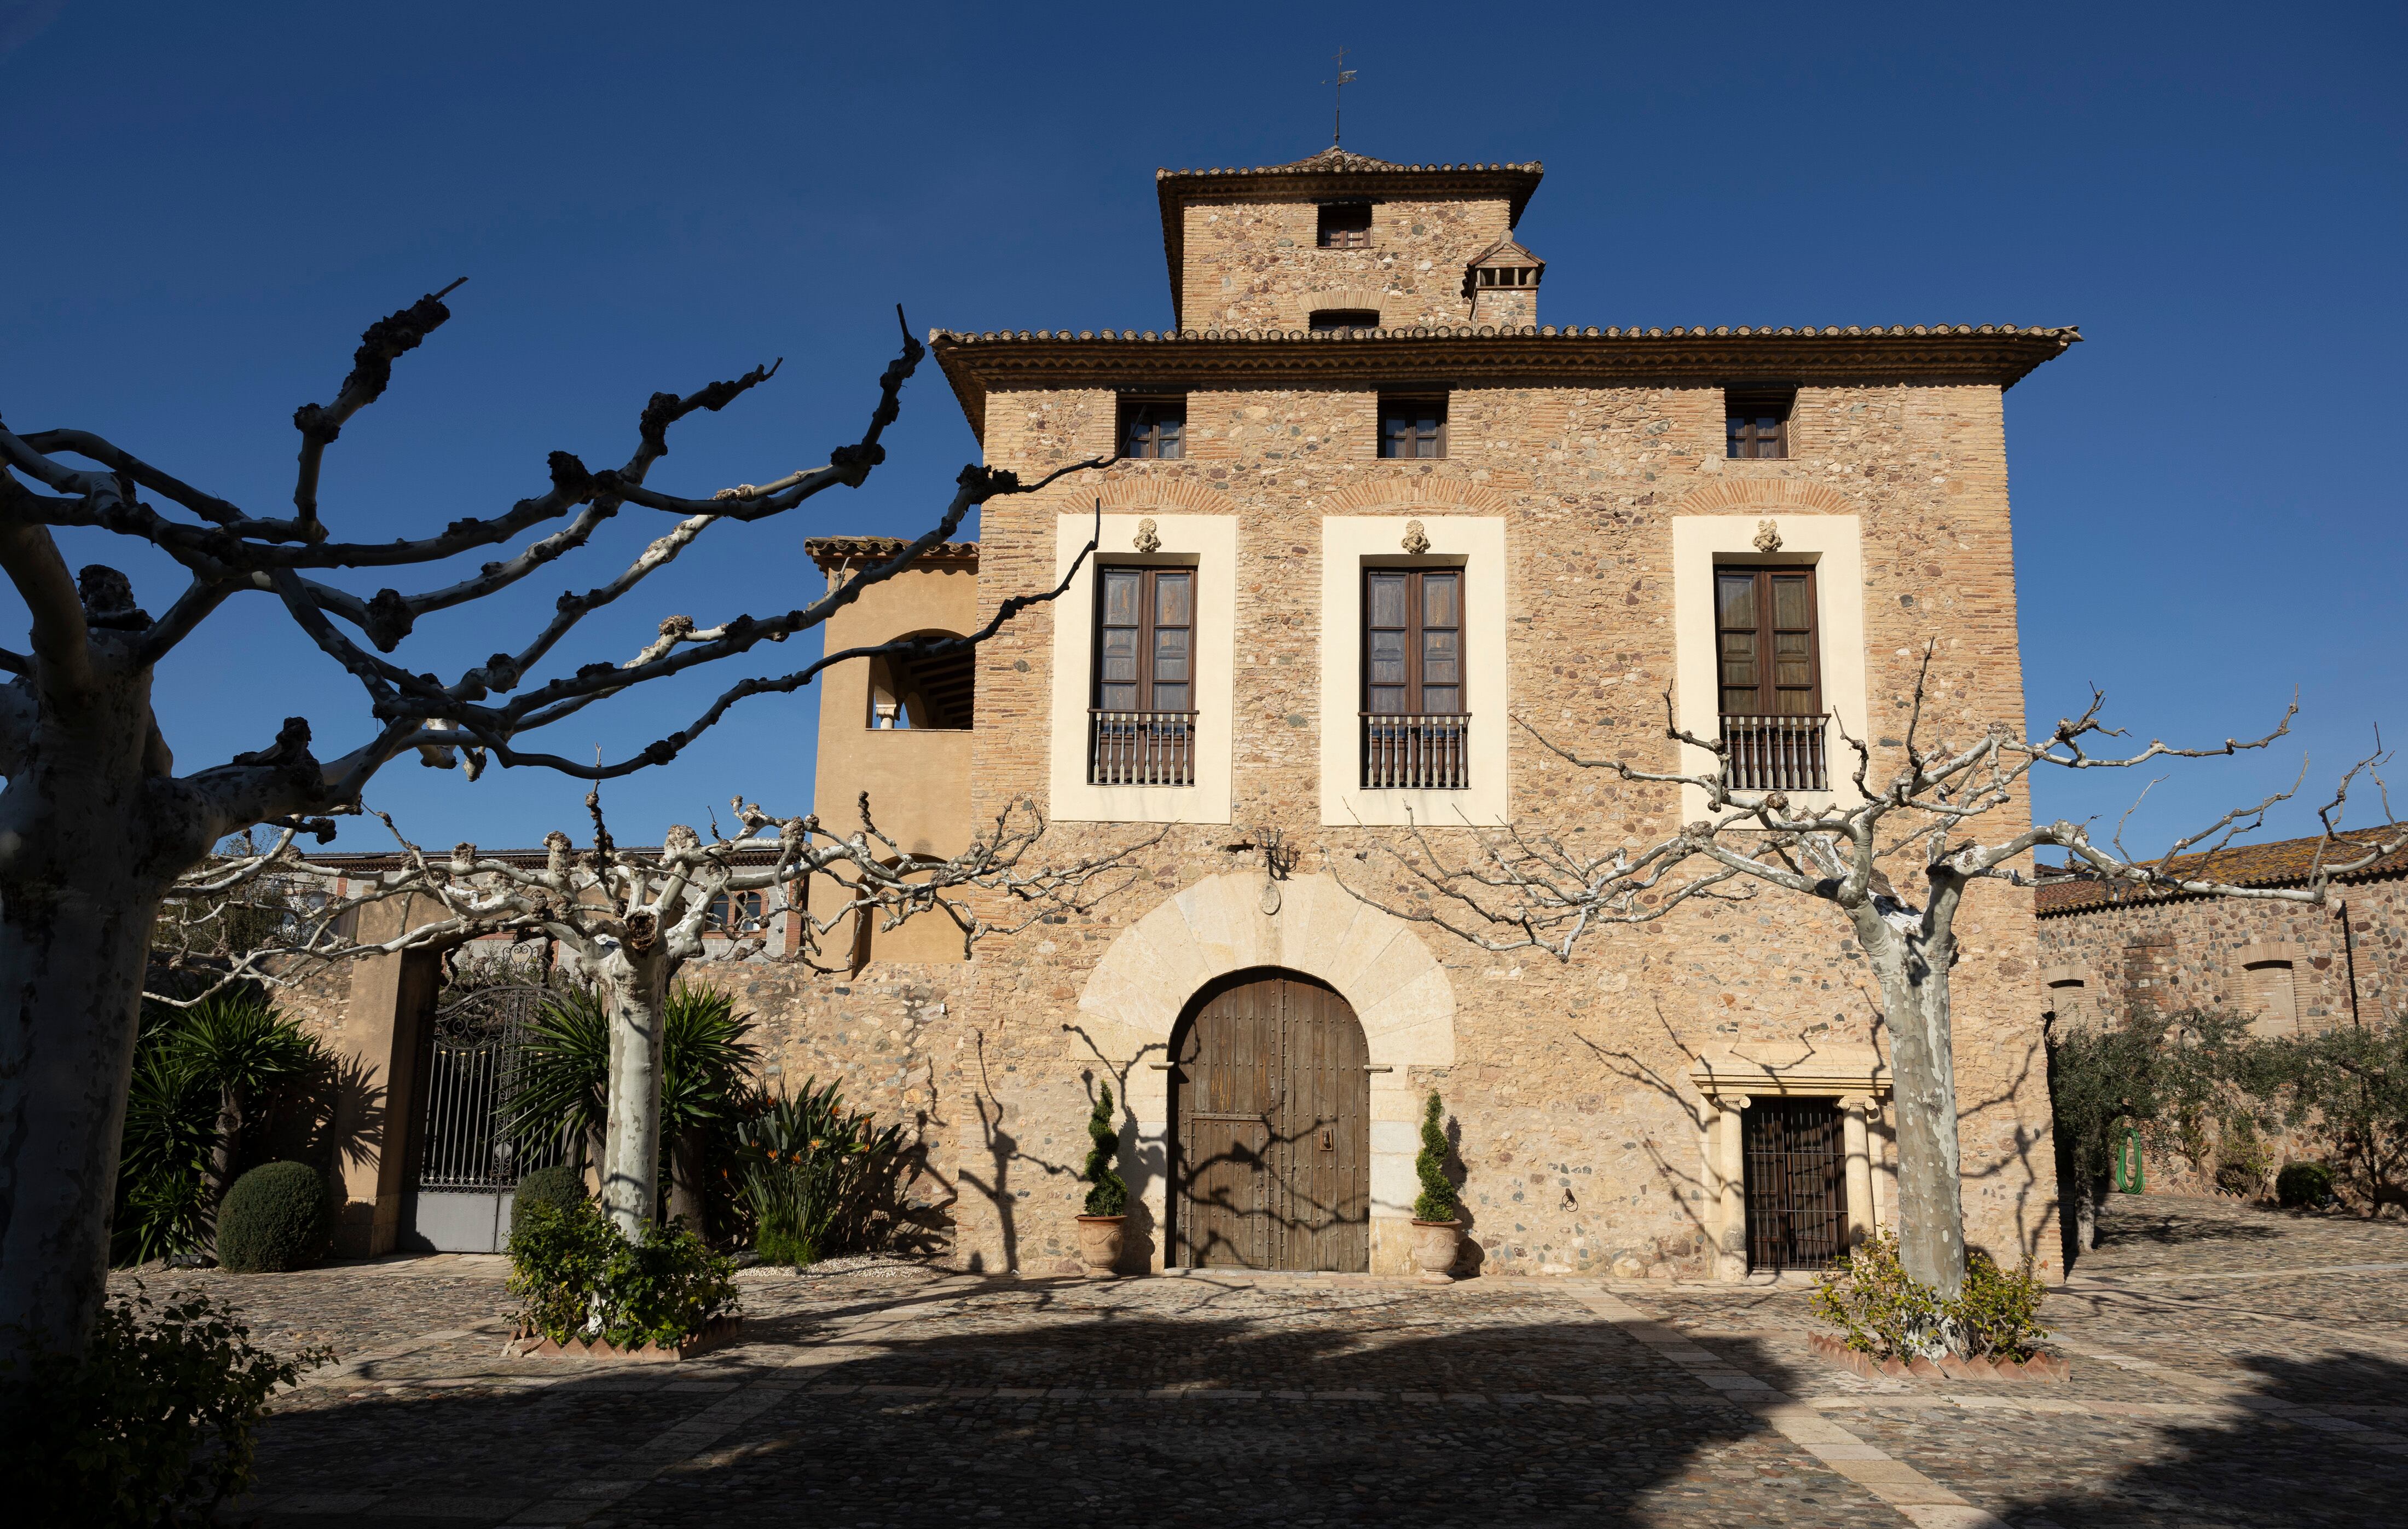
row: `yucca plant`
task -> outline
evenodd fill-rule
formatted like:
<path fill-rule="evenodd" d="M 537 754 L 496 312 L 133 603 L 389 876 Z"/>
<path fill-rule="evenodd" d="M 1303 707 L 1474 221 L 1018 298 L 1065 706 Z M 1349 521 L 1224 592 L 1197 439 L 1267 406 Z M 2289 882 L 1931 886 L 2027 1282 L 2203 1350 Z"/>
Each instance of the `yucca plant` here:
<path fill-rule="evenodd" d="M 804 1266 L 838 1250 L 867 1245 L 880 1197 L 876 1191 L 893 1173 L 904 1134 L 899 1123 L 879 1128 L 868 1114 L 848 1110 L 836 1081 L 815 1089 L 809 1079 L 797 1095 L 773 1098 L 740 1126 L 743 1196 L 756 1219 L 755 1248 L 766 1261 Z"/>

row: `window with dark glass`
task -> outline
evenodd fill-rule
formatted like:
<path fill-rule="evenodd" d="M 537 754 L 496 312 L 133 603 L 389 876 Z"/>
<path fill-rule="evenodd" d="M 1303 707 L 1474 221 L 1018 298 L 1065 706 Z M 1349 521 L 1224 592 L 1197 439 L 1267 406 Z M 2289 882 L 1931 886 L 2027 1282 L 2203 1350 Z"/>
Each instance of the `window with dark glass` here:
<path fill-rule="evenodd" d="M 1383 458 L 1440 458 L 1445 455 L 1447 402 L 1444 397 L 1383 397 L 1380 405 L 1381 416 L 1380 456 Z"/>
<path fill-rule="evenodd" d="M 1813 568 L 1724 566 L 1714 570 L 1719 710 L 1731 785 L 1743 789 L 1825 789 L 1822 699 L 1820 693 L 1815 593 Z"/>
<path fill-rule="evenodd" d="M 758 932 L 764 916 L 765 903 L 764 894 L 758 890 L 722 892 L 712 902 L 707 918 L 713 930 L 728 933 Z"/>
<path fill-rule="evenodd" d="M 1318 243 L 1322 248 L 1341 249 L 1368 248 L 1370 242 L 1371 205 L 1367 202 L 1322 204 L 1319 209 Z"/>
<path fill-rule="evenodd" d="M 1183 395 L 1148 397 L 1123 397 L 1120 405 L 1121 455 L 1125 458 L 1155 459 L 1182 458 L 1186 400 Z"/>
<path fill-rule="evenodd" d="M 1310 311 L 1307 327 L 1313 333 L 1328 333 L 1377 328 L 1380 325 L 1380 312 L 1370 310 L 1319 310 Z"/>
<path fill-rule="evenodd" d="M 1464 572 L 1459 569 L 1367 569 L 1363 595 L 1363 712 L 1365 787 L 1369 788 L 1461 788 L 1468 786 L 1468 714 L 1464 678 Z"/>
<path fill-rule="evenodd" d="M 1791 390 L 1748 390 L 1726 389 L 1727 458 L 1786 458 L 1786 428 L 1795 397 Z"/>
<path fill-rule="evenodd" d="M 1194 784 L 1195 699 L 1194 645 L 1196 572 L 1193 569 L 1107 567 L 1099 570 L 1095 694 L 1090 756 L 1090 782 L 1099 785 L 1189 786 Z"/>

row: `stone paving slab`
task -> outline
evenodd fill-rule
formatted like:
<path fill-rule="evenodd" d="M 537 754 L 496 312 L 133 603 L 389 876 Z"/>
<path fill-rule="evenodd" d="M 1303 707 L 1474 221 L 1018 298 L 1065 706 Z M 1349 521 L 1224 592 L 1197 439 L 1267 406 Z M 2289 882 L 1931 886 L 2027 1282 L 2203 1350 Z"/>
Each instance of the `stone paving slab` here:
<path fill-rule="evenodd" d="M 2075 1367 L 2071 1384 L 1866 1379 L 1813 1356 L 1805 1289 L 1485 1278 L 1441 1289 L 1398 1281 L 1202 1276 L 1106 1283 L 983 1278 L 891 1265 L 811 1276 L 748 1271 L 744 1341 L 685 1363 L 624 1366 L 499 1357 L 505 1293 L 482 1269 L 421 1275 L 389 1264 L 196 1280 L 239 1303 L 270 1343 L 329 1341 L 347 1365 L 280 1399 L 262 1435 L 260 1492 L 244 1508 L 265 1525 L 397 1521 L 470 1524 L 1412 1524 L 1920 1525 L 1934 1529 L 2146 1524 L 2388 1524 L 2408 1484 L 2408 1353 L 2394 1337 L 2408 1311 L 2408 1228 L 2271 1215 L 2214 1201 L 2111 1205 L 2102 1242 L 2044 1311 Z"/>

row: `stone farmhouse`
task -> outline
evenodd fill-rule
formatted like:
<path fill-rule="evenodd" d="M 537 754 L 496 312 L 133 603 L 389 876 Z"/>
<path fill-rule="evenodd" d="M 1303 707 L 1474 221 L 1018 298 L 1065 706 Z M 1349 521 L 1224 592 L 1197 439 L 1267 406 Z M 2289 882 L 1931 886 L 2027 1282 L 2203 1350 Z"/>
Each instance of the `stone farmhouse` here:
<path fill-rule="evenodd" d="M 1399 165 L 1334 149 L 1290 166 L 1158 174 L 1172 318 L 1159 330 L 938 331 L 930 347 L 991 464 L 1032 478 L 1091 456 L 1112 464 L 988 506 L 980 537 L 868 593 L 828 629 L 832 646 L 977 627 L 1009 596 L 1073 581 L 953 668 L 850 665 L 823 684 L 816 811 L 840 827 L 867 790 L 882 828 L 916 854 L 946 856 L 1021 798 L 1051 819 L 1040 853 L 1068 858 L 1161 835 L 1100 905 L 978 942 L 936 915 L 854 938 L 846 978 L 766 955 L 692 969 L 757 1014 L 778 1079 L 843 1077 L 852 1102 L 912 1124 L 924 1155 L 915 1194 L 965 1269 L 1074 1271 L 1085 1120 L 1096 1088 L 1112 1088 L 1132 1196 L 1128 1267 L 1404 1272 L 1421 1105 L 1441 1094 L 1463 1180 L 1467 1268 L 1700 1277 L 1815 1267 L 1894 1216 L 1891 1088 L 1875 988 L 1841 920 L 1805 902 L 1691 902 L 1656 922 L 1597 930 L 1571 956 L 1489 953 L 1424 921 L 1383 846 L 1459 860 L 1507 826 L 1588 844 L 1651 843 L 1699 813 L 1699 790 L 1618 785 L 1542 747 L 1706 772 L 1664 739 L 1666 692 L 1687 728 L 1729 739 L 1739 783 L 1809 801 L 1852 788 L 1837 767 L 1840 725 L 1892 759 L 1921 652 L 1935 638 L 1936 724 L 1962 734 L 2024 716 L 2001 396 L 2080 337 L 2062 327 L 1594 327 L 1541 322 L 1543 262 L 1517 234 L 1540 165 Z M 2037 977 L 2042 945 L 2029 897 L 1985 885 L 1960 920 L 1956 1047 L 1969 1238 L 2005 1259 L 2060 1260 Z M 833 536 L 809 547 L 829 581 L 889 544 Z M 408 1194 L 400 1168 L 365 1192 Z"/>

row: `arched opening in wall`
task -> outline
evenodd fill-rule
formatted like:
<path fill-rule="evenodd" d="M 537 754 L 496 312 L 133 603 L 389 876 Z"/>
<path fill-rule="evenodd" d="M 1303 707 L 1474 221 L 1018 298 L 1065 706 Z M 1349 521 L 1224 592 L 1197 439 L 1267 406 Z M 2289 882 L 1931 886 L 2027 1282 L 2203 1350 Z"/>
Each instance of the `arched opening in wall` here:
<path fill-rule="evenodd" d="M 915 912 L 897 927 L 886 928 L 887 912 L 868 908 L 854 914 L 852 968 L 856 973 L 873 961 L 928 963 L 960 962 L 966 960 L 966 926 L 948 910 L 939 907 Z M 890 867 L 905 863 L 932 866 L 944 863 L 934 856 L 916 855 L 885 859 Z M 924 874 L 914 875 L 907 872 L 905 880 L 925 880 Z"/>
<path fill-rule="evenodd" d="M 1377 310 L 1351 309 L 1314 310 L 1308 315 L 1308 329 L 1313 333 L 1329 333 L 1373 329 L 1380 326 L 1381 315 Z"/>
<path fill-rule="evenodd" d="M 1171 1264 L 1185 1268 L 1235 1267 L 1320 1272 L 1368 1272 L 1369 1261 L 1369 1075 L 1365 1033 L 1349 1003 L 1328 984 L 1289 970 L 1258 967 L 1216 979 L 1193 996 L 1171 1035 L 1168 1083 L 1171 1132 L 1168 1244 Z"/>
<path fill-rule="evenodd" d="M 2266 1035 L 2293 1034 L 2300 1029 L 2294 963 L 2287 958 L 2243 962 L 2244 1006 L 2250 1016 L 2252 1029 Z"/>
<path fill-rule="evenodd" d="M 973 727 L 975 709 L 975 648 L 965 647 L 945 654 L 926 656 L 895 654 L 870 658 L 867 727 L 877 730 L 968 730 Z M 906 634 L 906 639 L 956 639 L 961 635 L 938 628 Z"/>
<path fill-rule="evenodd" d="M 2088 989 L 2085 979 L 2072 977 L 2050 980 L 2047 985 L 2051 1009 L 2060 1024 L 2073 1025 L 2088 1023 L 2093 1017 Z"/>

